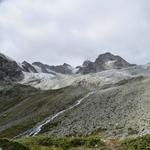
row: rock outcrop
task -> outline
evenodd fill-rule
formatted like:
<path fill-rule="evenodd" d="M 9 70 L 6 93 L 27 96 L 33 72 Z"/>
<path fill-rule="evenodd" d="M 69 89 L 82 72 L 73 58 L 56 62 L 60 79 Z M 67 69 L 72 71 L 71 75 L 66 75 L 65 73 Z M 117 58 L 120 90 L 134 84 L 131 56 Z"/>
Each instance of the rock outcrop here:
<path fill-rule="evenodd" d="M 54 66 L 50 66 L 46 64 L 44 64 L 40 62 L 34 62 L 33 65 L 39 67 L 43 73 L 51 73 L 51 74 L 55 73 L 68 74 L 72 74 L 72 67 L 68 64 L 64 63 L 63 65 Z"/>
<path fill-rule="evenodd" d="M 33 66 L 29 63 L 25 61 L 22 63 L 22 70 L 26 72 L 30 72 L 37 73 L 39 72 L 33 67 L 35 66 Z"/>
<path fill-rule="evenodd" d="M 99 55 L 97 59 L 96 58 L 95 62 L 87 61 L 86 60 L 80 68 L 79 66 L 79 70 L 78 73 L 84 74 L 93 73 L 100 72 L 105 70 L 116 69 L 120 69 L 133 66 L 135 65 L 129 63 L 125 60 L 119 56 L 116 56 L 110 53 L 105 53 L 100 55 Z"/>
<path fill-rule="evenodd" d="M 12 82 L 20 80 L 23 78 L 23 74 L 21 69 L 17 63 L 13 60 L 9 58 L 2 54 L 0 54 L 0 81 L 1 83 Z"/>

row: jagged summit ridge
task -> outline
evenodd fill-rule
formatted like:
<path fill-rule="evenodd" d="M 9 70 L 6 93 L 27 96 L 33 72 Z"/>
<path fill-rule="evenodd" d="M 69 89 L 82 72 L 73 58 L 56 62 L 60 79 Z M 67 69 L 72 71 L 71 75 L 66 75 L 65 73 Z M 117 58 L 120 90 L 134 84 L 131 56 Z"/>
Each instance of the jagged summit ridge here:
<path fill-rule="evenodd" d="M 101 71 L 115 69 L 120 69 L 128 67 L 133 66 L 133 65 L 129 63 L 125 60 L 119 56 L 116 56 L 112 54 L 107 52 L 98 56 L 98 57 L 94 62 L 90 61 L 84 61 L 82 65 L 75 68 L 70 65 L 66 63 L 65 63 L 62 65 L 53 66 L 41 63 L 42 62 L 36 62 L 32 63 L 32 64 L 26 61 L 21 62 L 23 63 L 18 63 L 12 59 L 0 53 L 0 74 L 1 72 L 0 79 L 2 81 L 17 81 L 23 78 L 24 76 L 24 72 L 31 73 L 43 73 L 53 75 L 55 76 L 59 74 L 65 75 L 78 74 L 85 74 L 101 72 Z"/>
<path fill-rule="evenodd" d="M 82 66 L 77 66 L 79 67 L 74 68 L 70 65 L 66 63 L 65 63 L 62 65 L 53 66 L 41 63 L 42 62 L 35 62 L 31 64 L 25 61 L 22 63 L 22 67 L 23 71 L 28 72 L 36 73 L 43 72 L 41 73 L 58 74 L 56 73 L 65 74 L 71 74 L 78 73 L 82 74 L 95 73 L 100 72 L 105 70 L 116 69 L 120 69 L 133 66 L 135 65 L 129 63 L 125 60 L 119 56 L 114 55 L 109 52 L 106 53 L 102 54 L 101 54 L 98 56 L 94 62 L 87 60 L 83 62 Z"/>
<path fill-rule="evenodd" d="M 70 65 L 66 63 L 65 63 L 62 65 L 55 66 L 51 66 L 46 64 L 44 64 L 40 62 L 35 62 L 31 64 L 33 65 L 40 68 L 43 73 L 51 73 L 51 74 L 55 73 L 68 74 L 72 74 L 72 69 L 71 65 Z"/>
<path fill-rule="evenodd" d="M 100 72 L 105 70 L 116 69 L 120 69 L 133 66 L 135 65 L 129 63 L 125 60 L 119 56 L 114 55 L 108 52 L 103 54 L 102 54 L 98 56 L 98 57 L 94 62 L 90 61 L 85 61 L 81 67 L 80 68 L 78 72 L 79 73 L 84 74 L 93 73 Z"/>
<path fill-rule="evenodd" d="M 25 61 L 22 63 L 22 67 L 23 71 L 28 72 L 38 73 L 38 72 L 35 68 L 34 66 L 29 63 Z"/>
<path fill-rule="evenodd" d="M 1 77 L 0 81 L 1 80 L 5 81 L 6 80 L 19 80 L 23 78 L 23 72 L 34 73 L 44 73 L 53 75 L 62 74 L 66 75 L 77 74 L 84 74 L 95 73 L 107 70 L 116 69 L 120 69 L 129 67 L 134 66 L 119 56 L 114 55 L 108 52 L 98 56 L 96 60 L 94 62 L 90 61 L 87 60 L 83 62 L 82 66 L 81 66 L 74 68 L 70 65 L 66 63 L 65 63 L 62 65 L 53 66 L 41 63 L 42 62 L 35 62 L 31 64 L 26 61 L 22 62 L 23 63 L 18 63 L 12 59 L 0 53 L 0 59 L 1 67 L 0 65 Z"/>

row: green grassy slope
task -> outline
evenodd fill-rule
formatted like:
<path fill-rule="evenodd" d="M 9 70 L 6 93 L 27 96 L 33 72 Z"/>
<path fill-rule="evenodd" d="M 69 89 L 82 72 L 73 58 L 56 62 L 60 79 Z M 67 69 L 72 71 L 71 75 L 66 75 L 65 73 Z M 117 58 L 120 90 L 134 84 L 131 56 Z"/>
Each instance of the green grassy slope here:
<path fill-rule="evenodd" d="M 25 146 L 22 144 L 17 142 L 11 141 L 7 139 L 0 139 L 0 148 L 3 150 L 30 150 L 30 148 L 26 146 Z"/>
<path fill-rule="evenodd" d="M 39 136 L 37 137 L 31 138 L 27 138 L 16 140 L 20 143 L 27 146 L 32 150 L 34 150 L 38 148 L 40 150 L 44 149 L 42 148 L 49 149 L 59 149 L 66 150 L 74 148 L 76 148 L 76 149 L 80 147 L 89 148 L 97 148 L 102 147 L 104 146 L 104 142 L 98 137 L 60 137 L 49 137 Z"/>
<path fill-rule="evenodd" d="M 13 85 L 9 86 L 6 86 L 2 88 L 0 88 L 0 137 L 7 137 L 11 138 L 28 129 L 29 129 L 35 125 L 35 124 L 49 116 L 54 114 L 62 110 L 75 103 L 75 101 L 84 96 L 87 92 L 88 91 L 84 89 L 79 87 L 68 87 L 61 89 L 55 90 L 41 91 L 33 88 L 29 86 L 19 85 Z"/>

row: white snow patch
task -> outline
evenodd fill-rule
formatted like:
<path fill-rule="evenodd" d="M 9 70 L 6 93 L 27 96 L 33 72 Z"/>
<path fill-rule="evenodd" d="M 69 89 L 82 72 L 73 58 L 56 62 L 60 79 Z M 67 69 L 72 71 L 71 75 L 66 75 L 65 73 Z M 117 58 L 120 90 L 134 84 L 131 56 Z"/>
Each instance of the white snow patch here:
<path fill-rule="evenodd" d="M 59 74 L 37 73 L 28 73 L 24 72 L 24 77 L 23 81 L 20 82 L 21 84 L 30 85 L 36 88 L 38 88 L 42 90 L 57 89 L 72 85 L 78 85 L 83 86 L 89 88 L 96 87 L 100 87 L 104 85 L 105 84 L 113 84 L 121 80 L 125 79 L 129 79 L 133 77 L 141 76 L 150 76 L 150 69 L 146 69 L 142 66 L 133 66 L 135 67 L 130 67 L 123 69 L 113 69 L 104 71 L 97 73 L 93 73 L 84 75 L 78 74 L 67 75 Z"/>
<path fill-rule="evenodd" d="M 73 67 L 69 65 L 67 65 L 67 67 L 69 70 L 73 70 Z"/>
<path fill-rule="evenodd" d="M 32 65 L 36 70 L 38 73 L 42 73 L 42 69 L 39 67 L 35 65 Z"/>
<path fill-rule="evenodd" d="M 72 68 L 72 73 L 75 74 L 79 71 L 79 68 Z"/>
<path fill-rule="evenodd" d="M 47 72 L 49 73 L 58 74 L 56 72 L 48 68 L 46 68 Z"/>
<path fill-rule="evenodd" d="M 132 77 L 131 73 L 125 70 L 118 70 L 112 69 L 114 70 L 109 70 L 97 73 L 95 73 L 84 75 L 78 74 L 68 75 L 56 74 L 56 75 L 45 73 L 28 73 L 24 72 L 24 77 L 23 81 L 20 82 L 21 84 L 30 85 L 36 88 L 38 88 L 44 90 L 53 89 L 57 89 L 72 85 L 79 85 L 90 88 L 91 87 L 101 86 L 105 84 L 112 84 L 124 79 L 128 79 Z"/>
<path fill-rule="evenodd" d="M 17 61 L 18 66 L 23 69 L 22 67 L 22 63 L 18 62 Z"/>
<path fill-rule="evenodd" d="M 107 61 L 105 64 L 106 69 L 113 69 L 114 63 L 118 60 L 114 60 L 112 61 Z"/>

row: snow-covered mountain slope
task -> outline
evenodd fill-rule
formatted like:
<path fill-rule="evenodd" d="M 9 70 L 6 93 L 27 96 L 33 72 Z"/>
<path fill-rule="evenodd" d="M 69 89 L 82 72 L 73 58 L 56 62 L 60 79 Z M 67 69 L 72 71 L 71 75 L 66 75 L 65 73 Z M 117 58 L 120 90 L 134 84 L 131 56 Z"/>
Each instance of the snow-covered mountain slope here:
<path fill-rule="evenodd" d="M 54 75 L 55 74 L 37 73 L 30 73 L 24 72 L 24 76 L 25 78 L 20 82 L 19 83 L 27 85 L 30 85 L 36 88 L 38 88 L 44 90 L 53 89 L 57 89 L 72 85 L 75 86 L 79 85 L 80 86 L 85 87 L 90 89 L 91 88 L 101 87 L 105 85 L 114 84 L 122 80 L 127 79 L 133 78 L 138 76 L 142 76 L 146 77 L 150 76 L 150 70 L 148 65 L 145 65 L 141 66 L 135 66 L 122 69 L 116 69 L 108 70 L 96 73 L 86 74 L 87 75 L 77 74 L 73 74 L 69 75 L 59 74 L 58 73 Z"/>
<path fill-rule="evenodd" d="M 23 72 L 24 74 L 24 79 L 20 82 L 19 83 L 21 84 L 30 85 L 36 88 L 42 89 L 45 90 L 51 89 L 55 89 L 59 88 L 64 87 L 61 81 L 61 75 L 57 75 L 57 76 L 52 74 L 42 73 L 33 73 Z M 65 85 L 67 85 L 66 83 Z"/>
<path fill-rule="evenodd" d="M 24 72 L 24 76 L 25 78 L 20 82 L 19 83 L 27 85 L 30 85 L 36 88 L 38 88 L 44 90 L 53 89 L 57 89 L 72 85 L 78 85 L 83 86 L 89 88 L 93 88 L 98 86 L 102 86 L 105 84 L 111 84 L 119 81 L 124 79 L 128 79 L 132 77 L 133 76 L 129 73 L 125 71 L 113 70 L 108 70 L 110 71 L 105 71 L 103 72 L 90 74 L 84 75 L 79 74 L 69 75 L 64 75 L 60 74 L 54 75 L 43 73 L 30 73 Z"/>
<path fill-rule="evenodd" d="M 99 55 L 95 61 L 94 62 L 88 61 L 84 61 L 83 65 L 81 66 L 76 67 L 72 67 L 72 66 L 66 63 L 65 63 L 62 65 L 53 66 L 41 63 L 42 62 L 35 62 L 31 64 L 25 61 L 20 65 L 20 66 L 24 72 L 37 73 L 43 73 L 56 74 L 58 73 L 67 75 L 74 74 L 79 74 L 77 73 L 84 74 L 95 73 L 107 70 L 118 69 L 126 68 L 127 67 L 136 66 L 129 63 L 125 60 L 119 56 L 114 55 L 110 53 L 105 53 L 100 55 Z"/>
<path fill-rule="evenodd" d="M 99 55 L 99 56 L 94 63 L 89 61 L 85 61 L 83 64 L 84 71 L 87 73 L 80 72 L 82 68 L 78 67 L 74 68 L 69 65 L 65 63 L 63 65 L 55 66 L 51 66 L 38 62 L 31 64 L 25 61 L 22 63 L 17 63 L 17 62 L 2 54 L 0 54 L 0 64 L 1 62 L 0 70 L 1 74 L 0 75 L 0 79 L 3 80 L 11 81 L 15 81 L 19 80 L 19 83 L 32 86 L 43 90 L 53 89 L 57 89 L 72 85 L 74 86 L 79 85 L 90 89 L 91 88 L 101 87 L 105 85 L 114 84 L 121 80 L 128 79 L 138 76 L 142 75 L 143 76 L 149 76 L 150 74 L 150 64 L 147 64 L 142 66 L 132 65 L 125 61 L 125 60 L 118 56 L 113 55 L 110 53 L 104 53 L 106 54 Z M 98 67 L 99 65 L 100 69 L 95 72 L 95 71 L 93 67 Z M 105 70 L 100 70 L 101 67 Z M 20 82 L 20 79 L 24 79 L 22 80 Z M 123 69 L 118 69 L 118 68 L 122 68 Z"/>
<path fill-rule="evenodd" d="M 49 66 L 51 65 L 44 64 L 40 62 L 35 62 L 31 64 L 31 63 L 24 61 L 22 63 L 18 63 L 18 64 L 22 71 L 30 73 L 43 73 L 52 74 L 56 75 L 57 73 L 66 74 L 71 74 L 75 73 L 74 68 L 68 64 L 64 63 L 63 65 L 53 66 Z"/>

